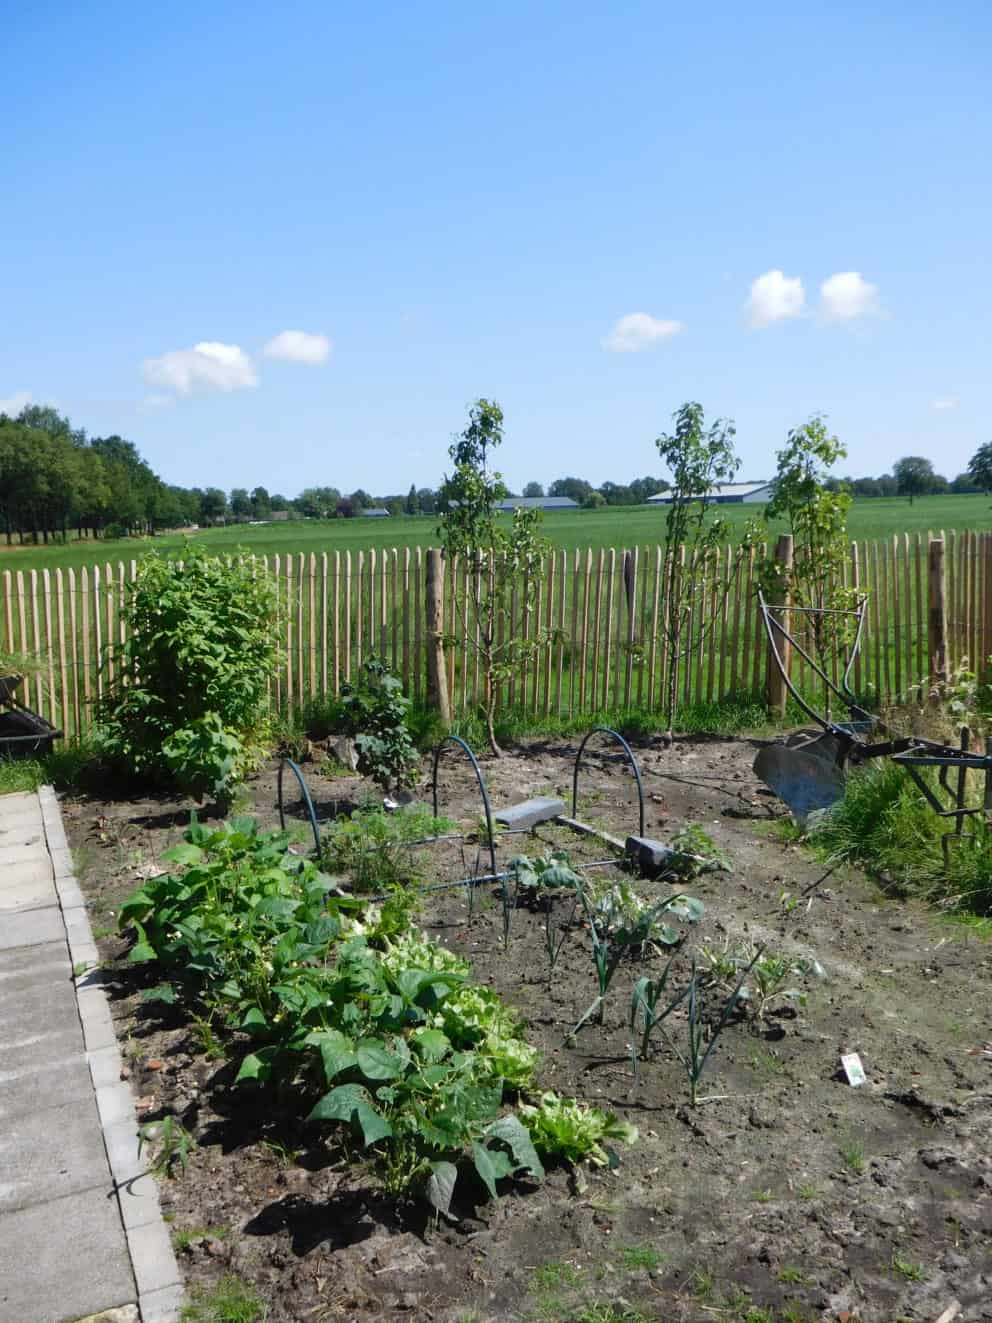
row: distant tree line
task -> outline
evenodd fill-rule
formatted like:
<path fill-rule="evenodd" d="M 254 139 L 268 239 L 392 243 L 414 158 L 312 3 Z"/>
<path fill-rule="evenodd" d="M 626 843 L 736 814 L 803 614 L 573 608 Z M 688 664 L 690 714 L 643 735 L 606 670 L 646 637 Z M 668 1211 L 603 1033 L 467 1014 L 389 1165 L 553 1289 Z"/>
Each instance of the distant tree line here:
<path fill-rule="evenodd" d="M 347 494 L 332 486 L 310 486 L 291 499 L 260 486 L 253 489 L 187 488 L 168 484 L 155 474 L 132 442 L 118 436 L 90 437 L 51 406 L 28 405 L 14 418 L 0 413 L 0 525 L 9 544 L 13 539 L 40 541 L 66 536 L 71 528 L 80 538 L 142 534 L 172 528 L 270 519 L 280 513 L 313 519 L 350 518 L 374 508 L 384 508 L 392 515 L 436 515 L 443 504 L 438 490 L 411 485 L 407 493 L 374 496 L 360 488 Z M 930 494 L 992 491 L 992 444 L 980 446 L 965 472 L 949 481 L 935 472 L 929 459 L 907 456 L 881 477 L 827 479 L 828 489 L 849 491 L 855 497 L 907 496 L 910 500 Z M 667 481 L 649 475 L 624 484 L 607 481 L 597 487 L 584 479 L 568 476 L 556 479 L 546 489 L 536 480 L 524 485 L 523 497 L 568 497 L 585 509 L 607 506 L 634 506 L 669 489 Z"/>

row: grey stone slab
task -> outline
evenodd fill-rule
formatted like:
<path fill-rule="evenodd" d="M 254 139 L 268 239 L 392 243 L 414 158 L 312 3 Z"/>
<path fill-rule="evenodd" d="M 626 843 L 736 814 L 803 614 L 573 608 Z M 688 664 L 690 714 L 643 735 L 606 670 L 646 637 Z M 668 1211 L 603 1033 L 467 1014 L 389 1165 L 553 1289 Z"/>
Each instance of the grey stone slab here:
<path fill-rule="evenodd" d="M 0 839 L 0 876 L 9 868 L 26 861 L 43 860 L 49 855 L 46 840 L 43 830 L 20 832 L 18 840 Z"/>
<path fill-rule="evenodd" d="M 113 1045 L 116 1041 L 116 1031 L 111 1016 L 105 993 L 101 988 L 93 987 L 77 992 L 77 997 L 86 1050 L 90 1052 Z"/>
<path fill-rule="evenodd" d="M 75 1323 L 141 1323 L 140 1315 L 138 1306 L 129 1304 L 100 1312 L 75 1321 Z"/>
<path fill-rule="evenodd" d="M 0 912 L 6 912 L 37 909 L 59 904 L 47 853 L 0 868 Z"/>
<path fill-rule="evenodd" d="M 537 797 L 499 810 L 494 815 L 494 821 L 508 828 L 525 830 L 555 818 L 565 812 L 564 801 L 548 797 Z"/>
<path fill-rule="evenodd" d="M 0 984 L 0 1045 L 33 1034 L 42 1034 L 71 1027 L 78 1017 L 76 994 L 71 980 L 59 967 L 56 973 L 47 965 L 41 972 L 33 974 L 28 968 Z"/>
<path fill-rule="evenodd" d="M 142 1323 L 177 1323 L 180 1318 L 183 1303 L 184 1293 L 181 1286 L 176 1285 L 142 1295 L 139 1299 Z"/>
<path fill-rule="evenodd" d="M 166 1225 L 160 1220 L 128 1231 L 127 1242 L 130 1250 L 134 1274 L 140 1296 L 172 1286 L 181 1284 L 181 1276 L 175 1257 Z"/>
<path fill-rule="evenodd" d="M 85 899 L 80 888 L 73 877 L 60 878 L 56 876 L 55 885 L 60 905 L 65 910 L 83 907 L 85 903 Z"/>
<path fill-rule="evenodd" d="M 87 1054 L 87 1060 L 94 1088 L 98 1090 L 107 1085 L 120 1082 L 123 1063 L 117 1044 Z"/>
<path fill-rule="evenodd" d="M 124 1081 L 116 1081 L 96 1087 L 96 1100 L 101 1122 L 105 1130 L 116 1123 L 127 1121 L 137 1128 L 132 1094 L 129 1085 Z"/>
<path fill-rule="evenodd" d="M 84 1058 L 77 1055 L 69 1057 L 69 1053 L 78 1048 L 75 1043 L 67 1043 L 65 1035 L 56 1037 L 61 1045 L 51 1059 L 39 1061 L 37 1052 L 25 1053 L 26 1059 L 20 1070 L 5 1070 L 0 1060 L 0 1127 L 7 1128 L 16 1117 L 35 1113 L 42 1109 L 58 1108 L 66 1103 L 86 1100 L 92 1095 L 92 1080 Z"/>
<path fill-rule="evenodd" d="M 106 1151 L 114 1181 L 119 1185 L 135 1180 L 147 1170 L 148 1163 L 147 1154 L 143 1158 L 139 1153 L 138 1125 L 133 1117 L 118 1121 L 106 1127 L 103 1132 L 106 1147 Z"/>
<path fill-rule="evenodd" d="M 161 1210 L 156 1180 L 150 1172 L 146 1172 L 132 1180 L 119 1184 L 117 1188 L 120 1208 L 125 1227 L 128 1233 L 134 1228 L 150 1224 L 161 1219 Z"/>
<path fill-rule="evenodd" d="M 7 987 L 15 987 L 18 979 L 24 978 L 30 981 L 38 974 L 56 981 L 60 976 L 68 982 L 71 978 L 71 965 L 65 940 L 61 935 L 59 939 L 41 947 L 28 947 L 0 952 L 0 999 L 7 997 Z"/>
<path fill-rule="evenodd" d="M 62 939 L 65 933 L 61 912 L 57 906 L 45 908 L 5 913 L 0 921 L 0 951 L 49 943 Z"/>
<path fill-rule="evenodd" d="M 28 1031 L 13 1039 L 0 1030 L 0 1089 L 5 1078 L 12 1080 L 24 1074 L 29 1074 L 32 1068 L 40 1068 L 66 1063 L 76 1054 L 81 1054 L 83 1050 L 82 1032 L 77 1018 L 75 1023 L 62 1030 L 45 1032 Z"/>
<path fill-rule="evenodd" d="M 61 878 L 74 876 L 74 866 L 71 851 L 67 848 L 55 848 L 49 842 L 48 851 L 55 876 Z"/>
<path fill-rule="evenodd" d="M 0 1212 L 45 1202 L 87 1189 L 106 1191 L 111 1187 L 102 1134 L 94 1099 L 90 1097 L 14 1118 L 0 1134 Z"/>
<path fill-rule="evenodd" d="M 5 1214 L 0 1222 L 0 1319 L 5 1323 L 64 1323 L 137 1301 L 137 1294 L 116 1200 L 100 1192 L 88 1191 Z"/>

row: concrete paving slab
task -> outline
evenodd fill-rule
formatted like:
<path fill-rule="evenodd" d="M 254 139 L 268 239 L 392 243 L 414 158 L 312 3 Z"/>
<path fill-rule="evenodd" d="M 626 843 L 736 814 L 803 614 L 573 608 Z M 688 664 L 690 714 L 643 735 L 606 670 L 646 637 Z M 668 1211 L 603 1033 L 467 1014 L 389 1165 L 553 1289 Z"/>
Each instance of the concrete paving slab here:
<path fill-rule="evenodd" d="M 35 909 L 57 905 L 58 901 L 50 866 L 46 859 L 22 859 L 5 867 L 0 863 L 0 912 L 5 912 Z"/>
<path fill-rule="evenodd" d="M 29 1032 L 18 1038 L 3 1037 L 0 1041 L 0 1079 L 7 1075 L 13 1078 L 34 1068 L 42 1069 L 52 1063 L 68 1062 L 74 1055 L 83 1054 L 83 1043 L 81 1026 L 77 1023 L 62 1030 L 42 1033 Z"/>
<path fill-rule="evenodd" d="M 115 1198 L 79 1193 L 5 1214 L 0 1225 L 0 1319 L 7 1323 L 63 1323 L 136 1301 L 137 1294 Z"/>
<path fill-rule="evenodd" d="M 14 1118 L 0 1136 L 0 1213 L 45 1202 L 88 1189 L 111 1190 L 102 1132 L 94 1099 L 90 1097 Z"/>
<path fill-rule="evenodd" d="M 75 991 L 72 981 L 61 969 L 54 973 L 49 965 L 41 974 L 23 970 L 14 977 L 1 983 L 2 1001 L 0 1005 L 0 1044 L 15 1041 L 32 1033 L 46 1033 L 71 1027 L 78 1016 Z M 4 964 L 5 952 L 0 954 L 0 971 Z"/>
<path fill-rule="evenodd" d="M 78 1048 L 73 1044 L 60 1047 L 51 1059 L 39 1064 L 35 1053 L 30 1053 L 30 1063 L 18 1071 L 5 1070 L 0 1059 L 0 1129 L 9 1129 L 16 1117 L 37 1113 L 40 1107 L 58 1108 L 67 1103 L 87 1100 L 93 1094 L 90 1074 L 84 1059 L 70 1054 Z"/>
<path fill-rule="evenodd" d="M 11 950 L 21 947 L 36 946 L 65 938 L 65 932 L 61 912 L 56 905 L 47 908 L 5 913 L 0 924 L 0 951 Z"/>
<path fill-rule="evenodd" d="M 183 1292 L 180 1286 L 171 1286 L 158 1291 L 144 1294 L 140 1297 L 140 1306 L 142 1323 L 175 1323 L 179 1320 L 183 1301 Z"/>
<path fill-rule="evenodd" d="M 27 861 L 35 861 L 46 863 L 45 856 L 39 857 L 39 843 L 47 856 L 46 842 L 43 831 L 39 829 L 20 833 L 20 839 L 11 842 L 5 838 L 0 840 L 0 875 L 8 868 Z"/>
<path fill-rule="evenodd" d="M 139 1292 L 139 1296 L 182 1283 L 166 1224 L 160 1220 L 129 1230 L 127 1240 L 131 1249 L 133 1269 Z"/>
<path fill-rule="evenodd" d="M 0 997 L 5 997 L 8 986 L 13 986 L 15 980 L 24 975 L 30 976 L 43 971 L 55 982 L 61 977 L 68 981 L 71 977 L 71 965 L 64 937 L 45 946 L 9 950 L 0 954 Z"/>

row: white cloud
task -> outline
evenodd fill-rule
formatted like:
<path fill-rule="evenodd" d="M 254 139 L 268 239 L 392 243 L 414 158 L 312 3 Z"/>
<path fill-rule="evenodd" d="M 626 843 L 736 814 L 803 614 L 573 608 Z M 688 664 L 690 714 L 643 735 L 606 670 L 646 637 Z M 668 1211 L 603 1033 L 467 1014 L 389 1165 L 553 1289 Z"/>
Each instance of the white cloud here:
<path fill-rule="evenodd" d="M 851 320 L 863 316 L 876 314 L 880 311 L 878 303 L 878 287 L 865 280 L 860 272 L 851 271 L 833 274 L 820 285 L 822 315 L 825 320 L 834 322 Z"/>
<path fill-rule="evenodd" d="M 943 411 L 956 409 L 960 403 L 959 397 L 954 395 L 950 395 L 934 399 L 931 403 L 932 408 L 939 411 Z"/>
<path fill-rule="evenodd" d="M 603 349 L 613 352 L 638 352 L 669 339 L 682 332 L 685 328 L 683 323 L 676 320 L 658 319 L 644 313 L 631 313 L 618 319 L 608 334 L 601 341 Z"/>
<path fill-rule="evenodd" d="M 7 398 L 0 398 L 0 414 L 6 414 L 13 418 L 32 401 L 28 391 L 16 392 Z"/>
<path fill-rule="evenodd" d="M 757 277 L 751 284 L 747 305 L 748 324 L 753 328 L 762 328 L 779 321 L 797 317 L 802 314 L 806 295 L 800 277 L 787 277 L 780 269 L 773 269 Z"/>
<path fill-rule="evenodd" d="M 144 378 L 149 385 L 172 391 L 179 395 L 186 395 L 199 391 L 217 391 L 228 392 L 253 387 L 258 384 L 258 376 L 252 359 L 237 345 L 203 341 L 188 349 L 170 351 L 159 357 L 145 359 L 143 365 Z"/>
<path fill-rule="evenodd" d="M 289 361 L 310 365 L 319 365 L 327 360 L 332 350 L 332 344 L 327 336 L 296 330 L 285 330 L 266 343 L 261 353 L 268 358 Z"/>

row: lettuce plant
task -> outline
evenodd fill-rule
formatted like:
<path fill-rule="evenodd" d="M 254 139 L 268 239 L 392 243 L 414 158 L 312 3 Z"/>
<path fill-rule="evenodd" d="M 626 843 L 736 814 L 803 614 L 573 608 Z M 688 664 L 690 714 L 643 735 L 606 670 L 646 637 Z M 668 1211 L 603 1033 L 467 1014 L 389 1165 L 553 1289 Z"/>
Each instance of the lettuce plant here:
<path fill-rule="evenodd" d="M 520 1104 L 520 1115 L 530 1134 L 537 1152 L 544 1157 L 576 1163 L 586 1160 L 598 1166 L 611 1165 L 611 1155 L 603 1143 L 608 1140 L 632 1144 L 639 1138 L 637 1128 L 621 1121 L 615 1115 L 572 1099 L 562 1098 L 551 1090 L 541 1094 L 535 1104 Z"/>

